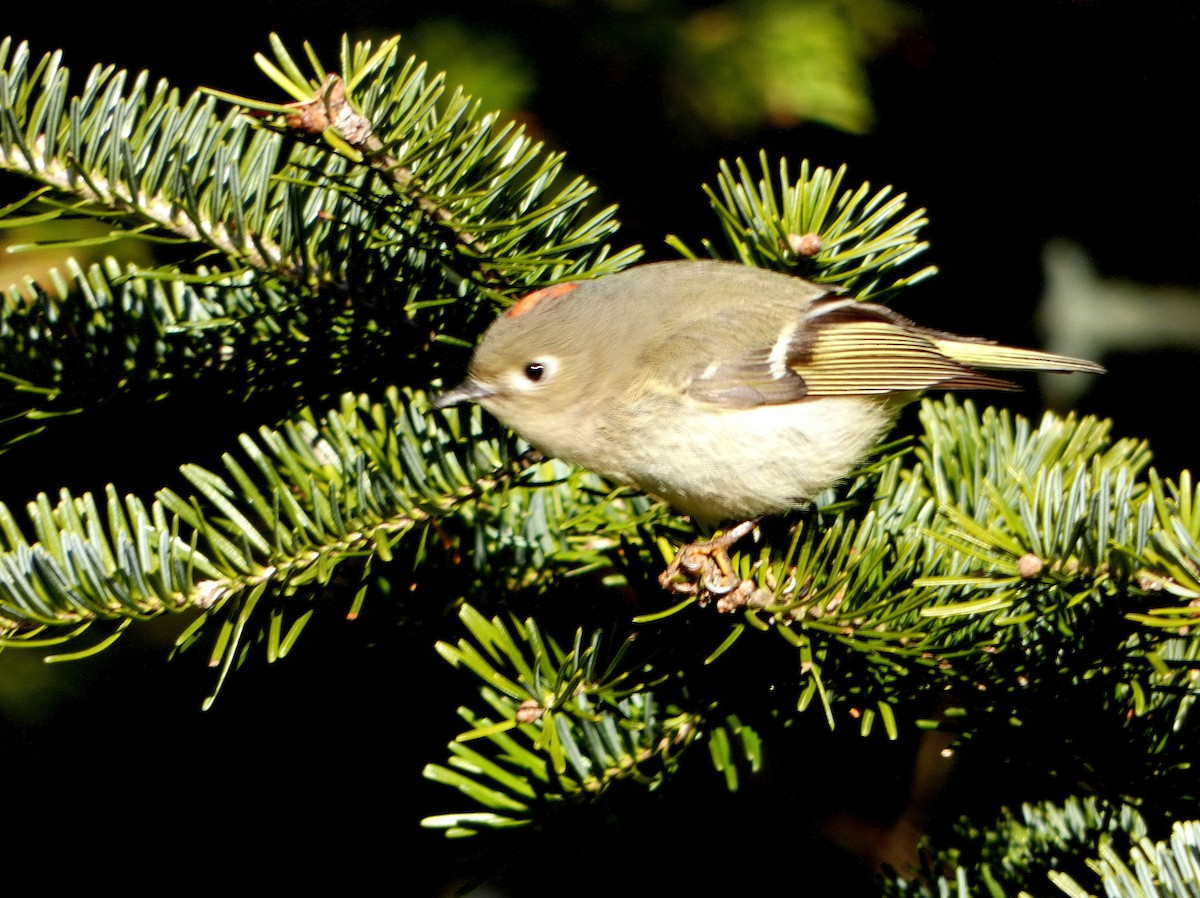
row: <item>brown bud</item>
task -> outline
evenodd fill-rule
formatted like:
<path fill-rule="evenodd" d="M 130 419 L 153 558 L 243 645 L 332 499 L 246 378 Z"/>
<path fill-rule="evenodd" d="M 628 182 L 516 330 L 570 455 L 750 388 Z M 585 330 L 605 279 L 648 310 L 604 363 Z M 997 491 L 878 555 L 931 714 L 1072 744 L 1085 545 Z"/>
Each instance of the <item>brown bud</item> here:
<path fill-rule="evenodd" d="M 1024 579 L 1035 579 L 1040 575 L 1044 567 L 1043 561 L 1036 555 L 1032 553 L 1027 553 L 1019 559 L 1017 569 L 1020 576 Z"/>
<path fill-rule="evenodd" d="M 812 257 L 818 254 L 823 246 L 823 242 L 819 234 L 811 232 L 803 234 L 789 234 L 787 238 L 789 248 L 799 256 Z"/>
<path fill-rule="evenodd" d="M 370 121 L 354 109 L 347 100 L 344 83 L 338 75 L 330 73 L 315 94 L 308 100 L 287 104 L 294 111 L 285 116 L 285 123 L 289 128 L 318 136 L 332 125 L 350 145 L 361 148 L 373 132 Z"/>
<path fill-rule="evenodd" d="M 532 723 L 539 719 L 545 711 L 538 701 L 534 699 L 529 699 L 521 703 L 517 711 L 515 719 L 520 724 L 525 724 Z"/>

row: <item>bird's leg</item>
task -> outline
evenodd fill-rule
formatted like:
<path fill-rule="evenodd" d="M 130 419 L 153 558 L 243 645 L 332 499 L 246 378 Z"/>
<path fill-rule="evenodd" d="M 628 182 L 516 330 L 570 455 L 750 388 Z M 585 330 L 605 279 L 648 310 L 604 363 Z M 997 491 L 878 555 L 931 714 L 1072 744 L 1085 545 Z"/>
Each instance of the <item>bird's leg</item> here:
<path fill-rule="evenodd" d="M 680 548 L 675 558 L 659 578 L 660 585 L 669 591 L 686 595 L 697 595 L 703 588 L 703 594 L 720 597 L 736 589 L 740 582 L 740 577 L 734 572 L 728 551 L 734 544 L 752 531 L 757 525 L 757 520 L 746 520 L 709 540 L 689 544 Z"/>

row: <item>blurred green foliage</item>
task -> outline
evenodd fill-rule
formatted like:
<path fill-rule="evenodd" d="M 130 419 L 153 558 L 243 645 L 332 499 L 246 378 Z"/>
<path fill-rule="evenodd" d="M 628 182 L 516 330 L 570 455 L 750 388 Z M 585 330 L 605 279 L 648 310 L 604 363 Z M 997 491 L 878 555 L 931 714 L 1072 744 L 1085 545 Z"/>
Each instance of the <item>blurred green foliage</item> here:
<path fill-rule="evenodd" d="M 604 54 L 645 78 L 648 71 L 656 72 L 667 101 L 696 124 L 716 134 L 729 135 L 814 121 L 854 134 L 868 132 L 875 121 L 868 74 L 868 64 L 892 48 L 902 31 L 917 24 L 919 16 L 910 5 L 893 0 L 732 0 L 688 11 L 672 0 L 608 0 L 597 9 L 578 9 L 578 33 L 563 35 L 563 66 L 580 63 L 568 48 L 604 44 Z M 461 83 L 466 91 L 511 113 L 522 109 L 536 89 L 535 69 L 540 46 L 521 50 L 522 32 L 466 17 L 439 16 L 416 23 L 404 33 L 407 48 L 447 70 L 450 82 Z M 560 12 L 573 4 L 545 0 L 541 5 Z M 542 71 L 542 78 L 553 78 L 553 72 Z"/>
<path fill-rule="evenodd" d="M 675 90 L 697 118 L 719 133 L 743 132 L 766 126 L 790 126 L 806 121 L 819 122 L 853 134 L 870 130 L 874 117 L 866 65 L 892 45 L 901 28 L 914 23 L 916 16 L 908 6 L 889 0 L 737 0 L 698 12 L 681 23 L 670 75 Z"/>
<path fill-rule="evenodd" d="M 511 112 L 522 109 L 526 104 L 534 88 L 533 68 L 529 60 L 522 56 L 511 36 L 468 24 L 458 18 L 438 17 L 419 22 L 404 33 L 405 50 L 420 58 L 433 61 L 436 66 L 449 70 L 452 83 L 461 85 L 465 93 L 482 98 L 487 106 Z"/>

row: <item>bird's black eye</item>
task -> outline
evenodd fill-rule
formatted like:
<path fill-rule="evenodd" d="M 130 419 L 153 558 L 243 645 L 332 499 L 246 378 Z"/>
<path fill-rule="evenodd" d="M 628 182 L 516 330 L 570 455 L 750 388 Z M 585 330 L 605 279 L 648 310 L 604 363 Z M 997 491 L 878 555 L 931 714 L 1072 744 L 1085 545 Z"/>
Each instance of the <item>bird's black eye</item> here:
<path fill-rule="evenodd" d="M 530 381 L 535 383 L 541 380 L 545 374 L 545 367 L 542 363 L 536 362 L 532 362 L 527 364 L 524 371 L 525 375 Z"/>

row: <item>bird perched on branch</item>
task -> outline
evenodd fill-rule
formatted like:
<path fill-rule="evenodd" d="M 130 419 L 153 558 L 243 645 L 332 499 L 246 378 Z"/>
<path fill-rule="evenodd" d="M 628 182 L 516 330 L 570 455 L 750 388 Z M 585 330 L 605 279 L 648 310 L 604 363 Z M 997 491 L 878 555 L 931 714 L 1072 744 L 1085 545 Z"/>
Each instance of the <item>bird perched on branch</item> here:
<path fill-rule="evenodd" d="M 539 450 L 664 499 L 707 529 L 730 523 L 737 525 L 716 539 L 685 547 L 662 578 L 666 587 L 690 590 L 687 581 L 716 559 L 719 576 L 704 575 L 711 585 L 729 573 L 726 550 L 762 517 L 797 507 L 859 466 L 892 425 L 903 406 L 926 390 L 1013 390 L 1019 387 L 986 371 L 1103 372 L 1092 362 L 923 328 L 884 306 L 857 300 L 833 288 L 777 272 L 720 261 L 677 261 L 640 265 L 603 278 L 548 287 L 521 298 L 490 326 L 475 349 L 465 381 L 436 398 L 438 407 L 476 401 Z"/>

